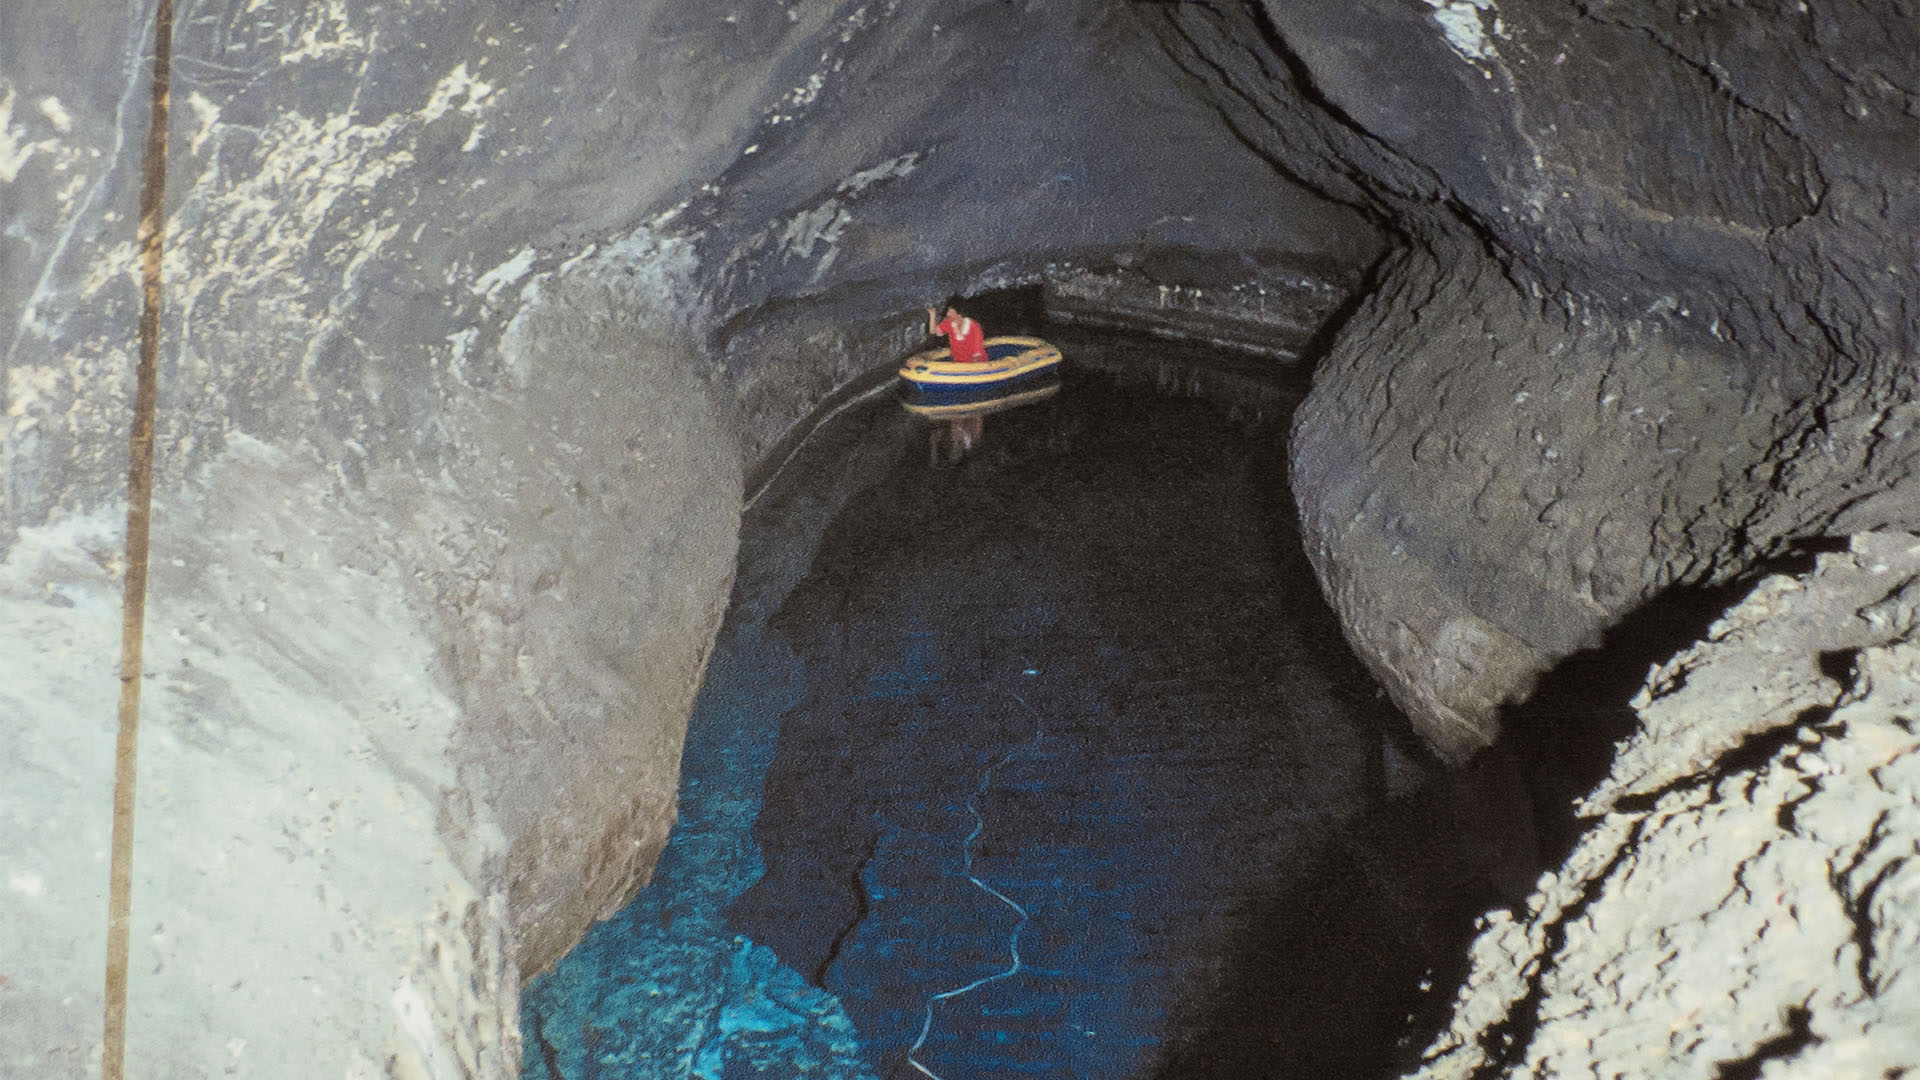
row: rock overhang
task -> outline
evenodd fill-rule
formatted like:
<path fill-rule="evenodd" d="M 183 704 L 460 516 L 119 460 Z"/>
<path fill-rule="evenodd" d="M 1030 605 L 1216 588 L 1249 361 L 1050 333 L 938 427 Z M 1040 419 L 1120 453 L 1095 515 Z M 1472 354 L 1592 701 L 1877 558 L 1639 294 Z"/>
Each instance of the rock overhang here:
<path fill-rule="evenodd" d="M 1315 553 L 1358 646 L 1428 736 L 1460 758 L 1497 737 L 1501 707 L 1526 696 L 1536 677 L 1672 584 L 1721 583 L 1801 539 L 1907 521 L 1913 459 L 1900 416 L 1920 334 L 1903 286 L 1919 260 L 1909 229 L 1917 193 L 1886 137 L 1892 128 L 1912 134 L 1912 64 L 1895 56 L 1915 31 L 1874 4 L 1788 9 L 1759 22 L 1725 12 L 1520 3 L 1363 4 L 1339 11 L 1274 0 L 1230 9 L 1170 4 L 1151 9 L 1168 48 L 1223 109 L 1287 167 L 1391 220 L 1417 253 L 1387 266 L 1372 297 L 1335 341 L 1295 432 L 1295 489 Z M 1437 646 L 1451 625 L 1482 626 L 1466 656 Z M 1641 434 L 1600 420 L 1621 406 L 1653 426 Z"/>

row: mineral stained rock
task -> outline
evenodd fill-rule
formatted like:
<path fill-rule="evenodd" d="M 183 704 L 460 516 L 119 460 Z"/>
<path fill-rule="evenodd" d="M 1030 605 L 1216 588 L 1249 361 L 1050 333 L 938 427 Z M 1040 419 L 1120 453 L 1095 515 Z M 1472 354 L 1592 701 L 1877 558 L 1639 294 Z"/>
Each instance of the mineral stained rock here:
<path fill-rule="evenodd" d="M 1612 774 L 1578 808 L 1592 824 L 1565 864 L 1544 876 L 1518 919 L 1501 909 L 1488 916 L 1450 1027 L 1428 1048 L 1419 1078 L 1612 1076 L 1829 1078 L 1899 1076 L 1920 1064 L 1920 869 L 1920 535 L 1857 534 L 1848 554 L 1823 556 L 1811 575 L 1769 578 L 1715 624 L 1706 639 L 1652 670 L 1636 704 L 1641 726 L 1623 746 Z"/>

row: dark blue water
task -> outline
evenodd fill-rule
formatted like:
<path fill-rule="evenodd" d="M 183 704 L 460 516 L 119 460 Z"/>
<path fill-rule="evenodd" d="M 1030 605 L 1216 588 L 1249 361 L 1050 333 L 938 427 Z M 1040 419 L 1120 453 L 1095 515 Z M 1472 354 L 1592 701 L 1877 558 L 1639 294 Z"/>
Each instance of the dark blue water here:
<path fill-rule="evenodd" d="M 837 1001 L 782 966 L 772 952 L 728 928 L 722 915 L 726 904 L 759 877 L 762 863 L 749 835 L 783 706 L 796 698 L 795 674 L 779 641 L 763 641 L 749 626 L 722 639 L 693 722 L 683 763 L 680 820 L 649 887 L 615 917 L 593 927 L 584 941 L 523 993 L 523 1076 L 556 1078 L 695 1077 L 712 1080 L 741 1075 L 867 1077 L 851 1023 Z"/>
<path fill-rule="evenodd" d="M 930 453 L 924 424 L 867 421 L 899 464 L 837 514 L 804 578 L 769 619 L 752 610 L 730 616 L 688 734 L 680 824 L 649 889 L 525 992 L 526 1075 L 534 1077 L 1112 1078 L 1229 1075 L 1337 1075 L 1347 1037 L 1326 1027 L 1335 1015 L 1373 1035 L 1368 969 L 1406 981 L 1377 945 L 1354 946 L 1363 921 L 1320 882 L 1355 877 L 1340 836 L 1378 795 L 1380 751 L 1364 694 L 1291 536 L 1276 432 L 1241 430 L 1204 403 L 1143 397 L 1081 374 L 1056 399 L 988 419 L 977 447 L 957 465 Z"/>

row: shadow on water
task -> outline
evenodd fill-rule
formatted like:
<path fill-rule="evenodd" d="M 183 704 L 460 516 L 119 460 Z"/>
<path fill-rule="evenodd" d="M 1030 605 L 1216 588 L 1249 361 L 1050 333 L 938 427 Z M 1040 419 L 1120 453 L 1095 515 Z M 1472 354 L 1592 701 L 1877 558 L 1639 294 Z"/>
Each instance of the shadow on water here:
<path fill-rule="evenodd" d="M 1289 610 L 1303 647 L 1293 659 L 1327 674 L 1324 691 L 1345 721 L 1369 732 L 1378 746 L 1369 781 L 1371 800 L 1363 812 L 1318 827 L 1292 863 L 1238 901 L 1226 920 L 1225 964 L 1207 992 L 1188 1004 L 1153 1076 L 1157 1080 L 1200 1078 L 1386 1078 L 1405 1071 L 1448 1018 L 1454 987 L 1465 977 L 1465 950 L 1479 914 L 1516 899 L 1515 870 L 1533 856 L 1522 791 L 1504 757 L 1449 772 L 1430 756 L 1346 645 L 1337 618 L 1316 592 Z M 1254 460 L 1273 558 L 1290 575 L 1310 582 L 1313 573 L 1300 543 L 1283 455 Z M 1297 396 L 1264 427 L 1281 446 Z"/>
<path fill-rule="evenodd" d="M 1231 963 L 1191 1023 L 1181 1029 L 1155 1076 L 1161 1080 L 1196 1078 L 1361 1078 L 1396 1076 L 1445 1016 L 1446 988 L 1462 976 L 1455 961 L 1481 907 L 1470 901 L 1476 882 L 1459 882 L 1446 892 L 1447 865 L 1420 842 L 1434 826 L 1424 799 L 1402 804 L 1320 837 L 1317 845 L 1270 891 L 1248 898 L 1232 916 Z"/>
<path fill-rule="evenodd" d="M 1571 655 L 1542 676 L 1527 700 L 1501 710 L 1501 741 L 1446 781 L 1458 794 L 1447 800 L 1457 807 L 1486 799 L 1493 815 L 1527 821 L 1526 836 L 1509 835 L 1504 854 L 1482 886 L 1461 889 L 1456 907 L 1450 925 L 1440 927 L 1434 940 L 1458 942 L 1441 953 L 1430 978 L 1434 990 L 1413 1012 L 1393 1058 L 1378 1065 L 1389 1076 L 1417 1067 L 1419 1050 L 1448 1022 L 1446 1006 L 1466 974 L 1464 948 L 1473 928 L 1459 921 L 1464 913 L 1502 905 L 1521 915 L 1523 901 L 1540 874 L 1562 865 L 1591 821 L 1577 815 L 1577 802 L 1609 775 L 1618 744 L 1632 735 L 1638 721 L 1630 703 L 1645 683 L 1649 670 L 1707 635 L 1713 623 L 1767 574 L 1808 572 L 1818 553 L 1845 550 L 1846 541 L 1814 539 L 1753 567 L 1720 586 L 1674 586 L 1641 606 L 1608 631 L 1597 646 Z M 1538 1021 L 1538 998 L 1530 997 L 1481 1038 L 1493 1054 L 1490 1071 L 1506 1069 L 1523 1059 Z M 1483 818 L 1475 828 L 1489 838 L 1500 835 L 1496 824 Z"/>
<path fill-rule="evenodd" d="M 1572 655 L 1542 677 L 1528 701 L 1502 710 L 1502 741 L 1461 770 L 1432 772 L 1421 788 L 1377 806 L 1363 817 L 1321 834 L 1313 851 L 1271 891 L 1248 897 L 1233 917 L 1232 963 L 1195 1022 L 1172 1045 L 1157 1080 L 1197 1077 L 1392 1077 L 1418 1067 L 1421 1051 L 1447 1023 L 1454 994 L 1467 974 L 1466 949 L 1482 913 L 1502 906 L 1517 913 L 1540 873 L 1561 865 L 1589 823 L 1576 816 L 1575 803 L 1608 774 L 1618 742 L 1632 734 L 1636 720 L 1631 704 L 1651 668 L 1706 635 L 1712 623 L 1766 574 L 1805 572 L 1816 553 L 1845 549 L 1845 541 L 1812 541 L 1721 586 L 1671 588 L 1624 619 L 1594 648 Z M 1500 1029 L 1516 1055 L 1529 1041 L 1533 1018 L 1522 1013 Z"/>

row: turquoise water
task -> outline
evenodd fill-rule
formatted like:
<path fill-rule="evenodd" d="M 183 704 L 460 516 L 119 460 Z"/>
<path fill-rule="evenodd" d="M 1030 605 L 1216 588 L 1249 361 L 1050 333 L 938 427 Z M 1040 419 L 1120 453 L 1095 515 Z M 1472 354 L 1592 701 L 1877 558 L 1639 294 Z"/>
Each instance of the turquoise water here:
<path fill-rule="evenodd" d="M 756 1075 L 862 1080 L 873 1075 L 862 1060 L 854 1029 L 839 1001 L 782 965 L 772 951 L 728 929 L 723 914 L 726 904 L 761 876 L 762 864 L 750 834 L 767 768 L 773 757 L 780 714 L 799 699 L 794 658 L 777 636 L 750 625 L 729 628 L 711 659 L 709 676 L 690 723 L 683 769 L 680 820 L 649 887 L 615 917 L 593 927 L 582 943 L 523 993 L 523 1075 L 536 1080 L 677 1077 L 717 1080 Z"/>

